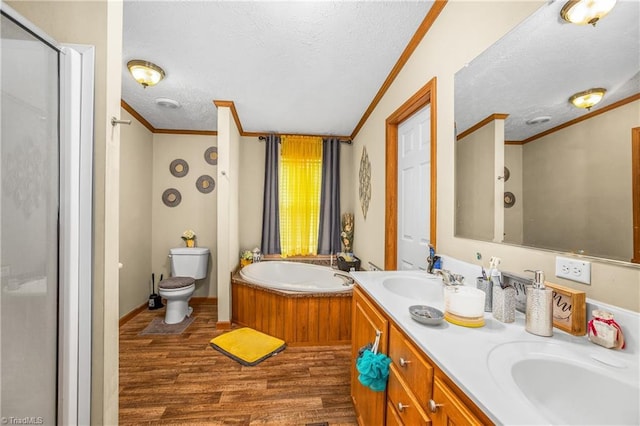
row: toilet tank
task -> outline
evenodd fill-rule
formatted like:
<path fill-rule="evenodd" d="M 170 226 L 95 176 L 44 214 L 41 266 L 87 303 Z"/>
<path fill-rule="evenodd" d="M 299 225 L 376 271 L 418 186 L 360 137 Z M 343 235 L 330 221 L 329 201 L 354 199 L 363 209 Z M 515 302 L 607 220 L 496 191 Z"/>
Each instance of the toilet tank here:
<path fill-rule="evenodd" d="M 178 248 L 171 248 L 170 252 L 171 276 L 178 277 L 191 277 L 195 279 L 200 279 L 205 278 L 207 274 L 207 270 L 209 254 L 209 249 L 204 247 L 197 247 L 191 248 L 182 247 Z"/>

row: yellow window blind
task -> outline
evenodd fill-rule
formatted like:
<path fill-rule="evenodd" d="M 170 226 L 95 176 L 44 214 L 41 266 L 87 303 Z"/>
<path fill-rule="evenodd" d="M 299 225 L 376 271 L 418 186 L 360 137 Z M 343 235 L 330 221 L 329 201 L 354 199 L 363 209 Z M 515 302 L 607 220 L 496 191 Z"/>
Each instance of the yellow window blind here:
<path fill-rule="evenodd" d="M 322 171 L 322 137 L 290 136 L 281 136 L 281 152 L 279 190 L 280 229 L 281 253 L 283 257 L 298 255 L 315 255 L 317 251 Z"/>

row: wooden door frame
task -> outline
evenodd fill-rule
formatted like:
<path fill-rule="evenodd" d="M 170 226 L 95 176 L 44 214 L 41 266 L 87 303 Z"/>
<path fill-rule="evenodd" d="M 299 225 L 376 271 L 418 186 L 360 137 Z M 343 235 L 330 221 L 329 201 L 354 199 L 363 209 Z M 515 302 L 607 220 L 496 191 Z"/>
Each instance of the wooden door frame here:
<path fill-rule="evenodd" d="M 386 176 L 385 219 L 385 270 L 397 270 L 397 238 L 398 228 L 397 224 L 398 176 L 398 126 L 419 110 L 431 103 L 430 116 L 430 136 L 431 140 L 430 149 L 431 162 L 430 173 L 430 240 L 435 249 L 436 243 L 436 226 L 437 200 L 436 191 L 437 171 L 436 164 L 437 144 L 436 133 L 437 123 L 436 90 L 437 79 L 434 77 L 386 119 L 386 162 L 385 172 Z"/>
<path fill-rule="evenodd" d="M 631 261 L 633 263 L 640 263 L 640 127 L 632 128 L 632 203 L 633 215 L 633 255 Z"/>

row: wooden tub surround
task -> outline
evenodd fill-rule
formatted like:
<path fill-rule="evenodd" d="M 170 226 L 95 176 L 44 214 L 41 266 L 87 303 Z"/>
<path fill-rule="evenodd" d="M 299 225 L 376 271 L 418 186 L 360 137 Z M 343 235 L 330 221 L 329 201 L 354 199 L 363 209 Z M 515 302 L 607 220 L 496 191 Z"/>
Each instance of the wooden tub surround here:
<path fill-rule="evenodd" d="M 233 323 L 253 328 L 259 331 L 284 340 L 289 346 L 316 345 L 337 345 L 351 343 L 351 291 L 339 293 L 287 293 L 252 284 L 244 280 L 237 272 L 232 278 L 232 319 Z"/>

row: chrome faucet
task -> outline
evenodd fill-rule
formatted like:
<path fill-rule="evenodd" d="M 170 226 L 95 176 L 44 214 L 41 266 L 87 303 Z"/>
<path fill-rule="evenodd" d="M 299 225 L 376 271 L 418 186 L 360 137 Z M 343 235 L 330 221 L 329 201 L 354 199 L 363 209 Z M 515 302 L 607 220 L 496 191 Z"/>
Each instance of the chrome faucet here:
<path fill-rule="evenodd" d="M 349 286 L 354 284 L 354 279 L 351 277 L 345 274 L 336 272 L 336 273 L 333 274 L 334 277 L 339 277 L 341 278 L 346 282 L 342 285 Z"/>
<path fill-rule="evenodd" d="M 450 286 L 454 286 L 463 285 L 464 281 L 464 276 L 460 274 L 456 274 L 444 269 L 433 269 L 433 274 L 442 277 L 444 285 Z"/>

